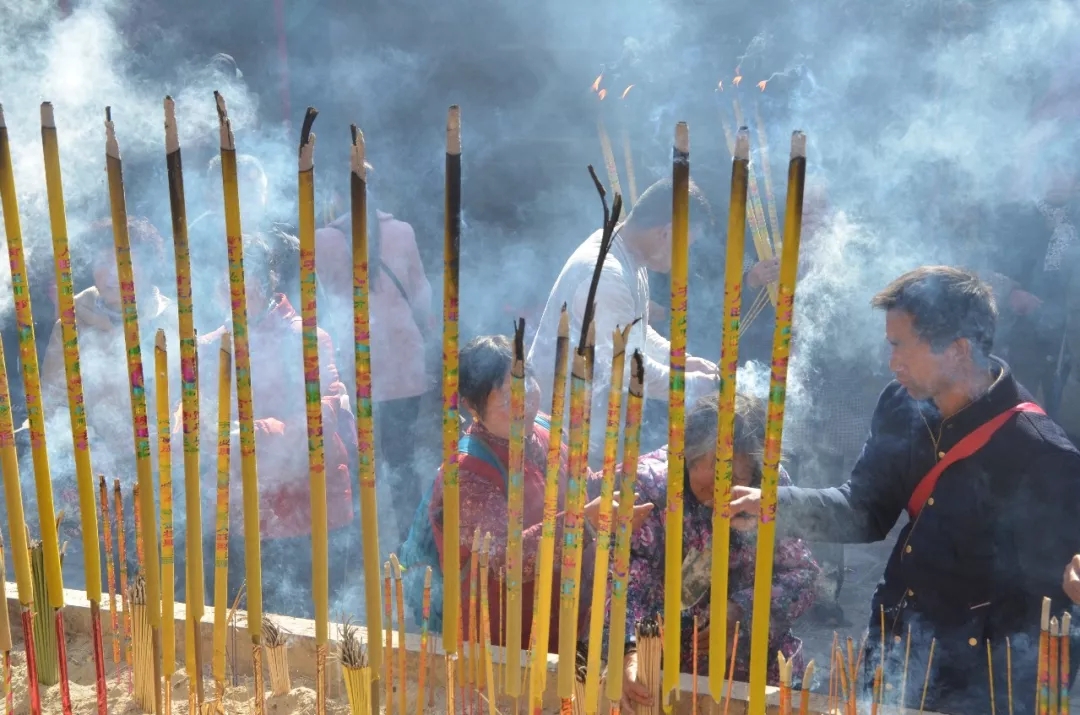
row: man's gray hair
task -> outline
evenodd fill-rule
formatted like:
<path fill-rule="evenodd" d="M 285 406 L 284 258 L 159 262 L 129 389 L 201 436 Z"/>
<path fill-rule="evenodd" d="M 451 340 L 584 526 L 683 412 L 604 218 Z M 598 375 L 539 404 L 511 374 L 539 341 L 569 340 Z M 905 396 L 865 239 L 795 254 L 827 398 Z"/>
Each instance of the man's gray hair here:
<path fill-rule="evenodd" d="M 719 411 L 719 396 L 714 394 L 697 401 L 689 410 L 686 417 L 685 450 L 685 461 L 688 466 L 696 461 L 713 453 L 716 449 Z M 738 393 L 735 402 L 734 452 L 746 454 L 759 462 L 763 455 L 766 419 L 766 406 L 763 400 L 749 395 Z"/>

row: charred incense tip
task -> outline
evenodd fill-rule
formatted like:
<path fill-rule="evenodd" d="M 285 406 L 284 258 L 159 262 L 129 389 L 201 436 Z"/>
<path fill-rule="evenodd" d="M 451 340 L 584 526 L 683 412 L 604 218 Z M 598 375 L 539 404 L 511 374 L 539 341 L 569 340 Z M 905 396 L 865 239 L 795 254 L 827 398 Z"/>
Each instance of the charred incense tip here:
<path fill-rule="evenodd" d="M 613 345 L 613 356 L 624 355 L 629 333 L 633 326 L 633 323 L 622 328 L 617 326 L 612 335 Z"/>
<path fill-rule="evenodd" d="M 105 122 L 106 136 L 106 156 L 120 160 L 120 152 L 111 115 L 111 107 L 106 107 L 106 118 Z"/>
<path fill-rule="evenodd" d="M 447 145 L 446 152 L 450 155 L 461 155 L 461 136 L 460 109 L 458 105 L 453 105 L 448 109 L 447 128 Z"/>
<path fill-rule="evenodd" d="M 347 619 L 341 626 L 340 636 L 341 640 L 339 659 L 344 667 L 352 669 L 368 667 L 367 648 L 361 643 L 358 633 L 359 628 Z"/>
<path fill-rule="evenodd" d="M 158 329 L 156 334 L 155 341 L 155 345 L 156 349 L 165 352 L 166 350 L 166 340 L 165 331 L 162 329 Z"/>
<path fill-rule="evenodd" d="M 520 318 L 514 322 L 514 335 L 513 348 L 514 352 L 513 369 L 514 374 L 519 377 L 524 377 L 524 371 L 525 351 L 524 347 L 525 319 Z"/>
<path fill-rule="evenodd" d="M 55 125 L 54 110 L 51 102 L 43 102 L 40 108 L 41 124 L 43 128 L 55 129 Z"/>
<path fill-rule="evenodd" d="M 685 122 L 680 122 L 676 125 L 675 134 L 675 141 L 674 146 L 675 150 L 681 153 L 689 153 L 689 133 L 688 124 Z"/>
<path fill-rule="evenodd" d="M 234 136 L 231 127 L 231 123 L 228 117 L 226 104 L 223 95 L 215 89 L 214 94 L 219 121 L 220 145 L 222 150 L 235 151 L 235 146 Z"/>
<path fill-rule="evenodd" d="M 366 149 L 364 137 L 362 132 L 355 124 L 351 126 L 352 138 L 351 161 L 351 169 L 352 173 L 362 180 L 366 180 L 367 165 L 366 160 Z"/>
<path fill-rule="evenodd" d="M 636 633 L 639 640 L 645 638 L 660 638 L 660 625 L 657 616 L 651 616 L 643 619 L 636 624 Z"/>
<path fill-rule="evenodd" d="M 747 127 L 741 127 L 738 131 L 736 138 L 734 156 L 734 160 L 739 161 L 747 161 L 749 158 L 749 133 Z"/>
<path fill-rule="evenodd" d="M 179 151 L 180 148 L 175 113 L 175 103 L 171 96 L 166 96 L 164 100 L 165 128 L 165 137 L 166 153 L 169 154 Z"/>
<path fill-rule="evenodd" d="M 269 648 L 274 648 L 286 644 L 285 633 L 278 624 L 268 617 L 264 617 L 262 627 L 262 634 L 265 646 Z"/>
<path fill-rule="evenodd" d="M 0 105 L 0 129 L 6 129 L 6 123 L 5 119 L 2 105 Z"/>
<path fill-rule="evenodd" d="M 644 365 L 642 353 L 636 348 L 631 358 L 631 379 L 629 389 L 630 393 L 637 397 L 643 397 L 644 373 Z"/>
<path fill-rule="evenodd" d="M 222 353 L 231 354 L 232 348 L 232 334 L 226 331 L 222 335 L 220 341 L 220 349 Z"/>
<path fill-rule="evenodd" d="M 1051 599 L 1045 596 L 1042 603 L 1041 622 L 1041 630 L 1046 631 L 1049 627 L 1051 604 Z"/>
<path fill-rule="evenodd" d="M 578 682 L 583 684 L 586 682 L 588 669 L 588 659 L 586 647 L 583 643 L 579 643 L 575 655 L 575 676 Z"/>
<path fill-rule="evenodd" d="M 392 553 L 390 556 L 390 561 L 392 569 L 392 573 L 395 580 L 400 581 L 402 577 L 402 571 L 399 560 L 396 555 Z"/>
<path fill-rule="evenodd" d="M 792 133 L 791 148 L 791 159 L 801 158 L 806 159 L 806 134 L 797 130 Z"/>
<path fill-rule="evenodd" d="M 564 302 L 561 308 L 558 332 L 558 338 L 563 339 L 569 339 L 569 316 L 567 306 L 568 305 Z"/>

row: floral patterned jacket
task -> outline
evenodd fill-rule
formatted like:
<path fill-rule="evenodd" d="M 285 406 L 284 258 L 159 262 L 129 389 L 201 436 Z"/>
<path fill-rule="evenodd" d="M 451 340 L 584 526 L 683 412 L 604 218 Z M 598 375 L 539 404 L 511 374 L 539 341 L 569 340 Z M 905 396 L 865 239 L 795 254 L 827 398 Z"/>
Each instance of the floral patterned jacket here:
<path fill-rule="evenodd" d="M 638 503 L 652 502 L 656 507 L 632 537 L 627 597 L 627 638 L 632 641 L 636 622 L 664 611 L 664 596 L 667 452 L 665 447 L 640 457 L 638 465 L 636 491 Z M 795 657 L 795 677 L 801 676 L 801 641 L 792 634 L 791 624 L 812 605 L 814 598 L 813 584 L 819 569 L 810 551 L 801 539 L 780 538 L 775 546 L 769 653 L 783 652 L 787 658 Z M 696 500 L 687 486 L 684 499 L 684 604 L 682 614 L 681 670 L 692 673 L 693 618 L 697 617 L 700 629 L 707 627 L 710 601 L 707 595 L 711 566 L 712 509 Z M 744 614 L 751 614 L 755 572 L 756 534 L 731 531 L 729 577 L 729 600 Z M 749 635 L 751 628 L 750 618 L 744 615 L 735 662 L 734 678 L 746 681 L 750 658 Z M 698 649 L 698 674 L 707 675 L 709 666 L 707 649 Z M 774 654 L 769 660 L 769 683 L 778 683 L 778 665 Z M 791 485 L 790 477 L 781 469 L 780 485 Z"/>

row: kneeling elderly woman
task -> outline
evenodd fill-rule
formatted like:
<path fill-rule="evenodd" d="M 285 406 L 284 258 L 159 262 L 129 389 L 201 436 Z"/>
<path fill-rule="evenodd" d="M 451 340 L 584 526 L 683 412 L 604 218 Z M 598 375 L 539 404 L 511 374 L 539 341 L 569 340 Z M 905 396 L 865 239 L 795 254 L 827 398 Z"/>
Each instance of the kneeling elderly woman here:
<path fill-rule="evenodd" d="M 682 672 L 692 672 L 693 618 L 699 622 L 698 673 L 707 674 L 713 506 L 713 490 L 719 400 L 712 396 L 699 400 L 686 416 L 682 623 Z M 637 682 L 637 661 L 633 639 L 635 623 L 663 612 L 664 598 L 667 446 L 641 457 L 637 469 L 637 502 L 654 502 L 656 507 L 633 536 L 627 598 L 627 647 L 624 705 L 632 710 L 637 705 L 651 705 L 650 693 Z M 813 604 L 813 585 L 819 569 L 807 547 L 800 539 L 781 539 L 776 544 L 770 621 L 769 654 L 780 652 L 793 659 L 796 679 L 802 674 L 801 641 L 791 632 L 791 624 Z M 738 485 L 760 485 L 766 415 L 765 402 L 740 394 L 736 399 L 733 481 Z M 731 530 L 728 619 L 728 652 L 737 620 L 742 634 L 750 631 L 757 533 Z M 749 639 L 740 638 L 733 678 L 747 680 L 750 655 Z M 775 657 L 770 657 L 769 684 L 778 683 L 778 665 Z M 780 484 L 791 484 L 788 475 L 781 470 Z"/>

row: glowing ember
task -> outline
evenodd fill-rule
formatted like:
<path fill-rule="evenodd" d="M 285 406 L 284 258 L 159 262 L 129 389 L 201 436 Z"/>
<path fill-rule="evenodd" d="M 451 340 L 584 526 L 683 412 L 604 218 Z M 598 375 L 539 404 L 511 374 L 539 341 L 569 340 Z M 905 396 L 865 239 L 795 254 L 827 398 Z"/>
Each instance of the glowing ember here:
<path fill-rule="evenodd" d="M 721 79 L 718 83 L 718 90 L 722 92 L 724 88 L 723 87 L 723 83 Z"/>
<path fill-rule="evenodd" d="M 621 96 L 621 99 L 625 99 L 630 90 L 635 86 L 632 83 L 631 85 L 627 86 L 625 90 L 623 92 Z"/>
<path fill-rule="evenodd" d="M 732 83 L 735 87 L 739 86 L 742 80 L 742 76 L 738 75 L 737 75 L 733 78 Z"/>
<path fill-rule="evenodd" d="M 607 91 L 606 89 L 602 89 L 598 91 L 598 96 L 601 101 L 606 97 Z"/>
<path fill-rule="evenodd" d="M 763 92 L 765 91 L 767 84 L 767 80 L 763 80 L 757 84 L 758 88 Z"/>
<path fill-rule="evenodd" d="M 601 81 L 603 77 L 603 73 L 600 73 L 594 81 L 591 87 L 593 92 L 600 92 L 599 86 Z"/>

